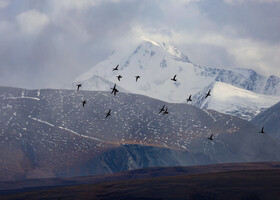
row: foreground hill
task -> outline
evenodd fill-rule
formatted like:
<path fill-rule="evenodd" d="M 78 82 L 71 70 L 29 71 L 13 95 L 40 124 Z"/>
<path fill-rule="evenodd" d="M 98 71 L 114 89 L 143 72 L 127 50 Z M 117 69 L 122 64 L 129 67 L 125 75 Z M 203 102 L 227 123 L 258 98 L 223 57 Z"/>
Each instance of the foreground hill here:
<path fill-rule="evenodd" d="M 16 193 L 21 193 L 29 191 L 35 191 L 64 186 L 78 185 L 87 184 L 95 184 L 107 182 L 138 179 L 149 178 L 161 177 L 174 176 L 186 175 L 203 174 L 234 171 L 275 170 L 280 169 L 280 162 L 270 162 L 248 163 L 237 163 L 215 164 L 209 165 L 189 166 L 185 167 L 181 166 L 171 167 L 153 167 L 141 169 L 132 170 L 103 175 L 86 176 L 82 177 L 60 178 L 55 178 L 29 179 L 18 181 L 0 181 L 0 195 L 4 195 Z"/>
<path fill-rule="evenodd" d="M 227 199 L 231 200 L 242 199 L 267 200 L 265 199 L 275 200 L 279 199 L 280 191 L 280 172 L 279 168 L 274 170 L 266 170 L 234 171 L 215 173 L 211 173 L 191 175 L 184 175 L 161 177 L 130 180 L 117 181 L 94 184 L 87 184 L 76 186 L 61 187 L 52 189 L 28 192 L 20 193 L 12 195 L 2 196 L 1 199 L 75 199 L 98 199 L 102 200 L 123 199 L 145 199 L 143 200 L 159 199 L 163 200 L 176 199 L 180 200 L 183 199 L 200 200 L 209 199 L 222 200 Z"/>
<path fill-rule="evenodd" d="M 258 133 L 258 129 L 250 123 L 236 117 L 226 115 L 213 111 L 202 110 L 190 105 L 168 103 L 140 95 L 120 93 L 115 96 L 107 92 L 99 92 L 64 90 L 29 90 L 13 88 L 0 87 L 0 180 L 15 180 L 31 178 L 64 177 L 82 176 L 108 173 L 155 166 L 185 166 L 216 163 L 241 162 L 270 161 L 280 160 L 280 144 L 268 135 Z M 169 108 L 169 114 L 165 115 L 158 114 L 159 110 L 164 104 Z M 112 108 L 111 116 L 105 118 L 106 112 Z M 81 103 L 85 98 L 87 103 L 83 108 Z M 213 141 L 206 139 L 213 133 Z"/>

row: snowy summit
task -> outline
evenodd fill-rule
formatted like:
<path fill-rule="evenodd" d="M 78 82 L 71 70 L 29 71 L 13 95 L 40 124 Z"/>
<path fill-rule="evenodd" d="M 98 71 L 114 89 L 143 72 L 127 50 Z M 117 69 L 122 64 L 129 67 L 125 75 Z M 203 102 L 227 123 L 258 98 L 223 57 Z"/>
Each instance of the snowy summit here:
<path fill-rule="evenodd" d="M 192 104 L 205 109 L 209 108 L 222 112 L 235 115 L 245 119 L 250 119 L 266 108 L 271 106 L 280 101 L 280 79 L 275 76 L 266 77 L 261 75 L 250 69 L 238 68 L 216 68 L 204 67 L 193 64 L 186 55 L 176 48 L 163 43 L 151 41 L 144 41 L 134 49 L 134 51 L 122 53 L 116 51 L 105 60 L 92 67 L 89 71 L 76 78 L 74 82 L 66 87 L 69 88 L 74 88 L 77 83 L 83 83 L 83 90 L 102 91 L 109 91 L 112 86 L 116 83 L 121 92 L 125 92 L 145 95 L 154 98 L 173 103 L 181 103 L 186 101 L 190 94 L 194 97 Z M 246 101 L 238 114 L 236 114 L 236 109 L 240 109 L 240 104 L 238 103 L 240 98 L 231 98 L 231 105 L 239 105 L 239 106 L 231 106 L 230 109 L 219 109 L 215 106 L 208 107 L 209 103 L 203 102 L 200 96 L 206 90 L 214 86 L 216 82 L 228 83 L 226 84 L 220 84 L 219 88 L 225 90 L 229 90 L 233 93 L 229 96 L 244 96 L 249 90 L 255 98 L 260 98 L 260 101 L 254 101 L 254 105 L 250 107 L 250 114 L 246 114 L 242 113 L 253 98 L 243 98 L 242 101 Z M 228 98 L 222 96 L 228 93 L 214 93 L 211 96 L 211 105 L 219 103 L 224 108 L 228 102 L 220 100 Z M 111 70 L 119 64 L 118 70 L 114 71 Z M 176 74 L 177 81 L 170 80 Z M 122 75 L 122 79 L 119 82 L 117 76 Z M 135 76 L 141 77 L 136 83 Z M 236 87 L 239 89 L 232 89 L 231 85 Z M 234 103 L 235 99 L 238 100 L 236 104 Z M 248 99 L 248 104 L 245 103 Z"/>

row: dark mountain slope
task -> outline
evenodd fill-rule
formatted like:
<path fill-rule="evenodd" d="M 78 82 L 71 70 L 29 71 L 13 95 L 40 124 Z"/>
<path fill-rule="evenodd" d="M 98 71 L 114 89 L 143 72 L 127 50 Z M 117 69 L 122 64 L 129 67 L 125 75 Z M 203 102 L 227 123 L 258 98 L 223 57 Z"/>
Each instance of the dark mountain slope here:
<path fill-rule="evenodd" d="M 254 124 L 261 130 L 262 127 L 265 127 L 265 132 L 271 136 L 280 140 L 280 103 L 277 104 L 259 114 L 254 118 L 250 121 Z"/>
<path fill-rule="evenodd" d="M 0 87 L 0 176 L 2 180 L 9 180 L 30 178 L 79 176 L 108 173 L 146 167 L 155 166 L 197 165 L 201 164 L 233 162 L 268 161 L 280 160 L 280 144 L 267 135 L 259 134 L 257 128 L 247 121 L 213 111 L 204 111 L 190 105 L 182 104 L 173 104 L 164 102 L 141 95 L 118 93 L 116 97 L 108 92 L 98 92 L 63 90 L 30 90 Z M 168 108 L 169 114 L 165 115 L 158 115 L 159 109 L 165 104 Z M 108 109 L 112 109 L 111 116 L 105 118 Z M 213 141 L 206 139 L 213 133 Z M 86 99 L 87 102 L 83 108 L 81 102 Z"/>

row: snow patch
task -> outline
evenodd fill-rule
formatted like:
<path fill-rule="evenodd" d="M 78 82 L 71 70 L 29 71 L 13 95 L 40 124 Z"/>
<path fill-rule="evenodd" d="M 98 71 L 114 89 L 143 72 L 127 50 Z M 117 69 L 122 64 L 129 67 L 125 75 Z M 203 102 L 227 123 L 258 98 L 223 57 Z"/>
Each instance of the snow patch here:
<path fill-rule="evenodd" d="M 40 101 L 40 99 L 36 97 L 31 97 L 23 96 L 21 97 L 7 97 L 4 99 L 14 99 L 12 100 L 21 99 L 30 99 Z"/>
<path fill-rule="evenodd" d="M 250 120 L 259 113 L 270 107 L 274 105 L 280 101 L 280 96 L 274 96 L 259 94 L 240 88 L 224 83 L 220 82 L 216 82 L 211 89 L 211 96 L 206 99 L 204 98 L 205 94 L 202 92 L 201 97 L 195 97 L 203 100 L 197 106 L 203 109 L 210 109 L 215 110 L 222 113 L 229 114 L 237 116 L 246 120 Z M 210 113 L 206 111 L 208 114 Z"/>
<path fill-rule="evenodd" d="M 54 125 L 46 121 L 41 120 L 36 118 L 34 118 L 29 115 L 29 119 L 30 118 L 34 120 L 48 125 L 54 127 Z"/>
<path fill-rule="evenodd" d="M 60 126 L 57 127 L 64 130 L 65 130 L 81 137 L 82 137 L 94 140 L 102 142 L 106 142 L 102 140 L 94 137 L 83 135 L 76 132 L 67 128 Z"/>

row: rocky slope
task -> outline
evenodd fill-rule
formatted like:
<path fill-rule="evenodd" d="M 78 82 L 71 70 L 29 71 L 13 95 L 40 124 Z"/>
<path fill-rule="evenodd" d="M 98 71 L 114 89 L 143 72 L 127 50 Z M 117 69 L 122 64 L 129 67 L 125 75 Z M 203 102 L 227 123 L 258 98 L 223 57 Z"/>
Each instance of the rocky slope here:
<path fill-rule="evenodd" d="M 98 92 L 67 90 L 29 90 L 14 88 L 0 87 L 0 176 L 2 180 L 10 180 L 30 178 L 79 176 L 108 173 L 152 166 L 159 166 L 196 165 L 214 163 L 233 162 L 268 161 L 280 160 L 280 144 L 266 134 L 259 134 L 257 128 L 247 121 L 238 118 L 213 111 L 201 110 L 191 105 L 168 103 L 140 95 L 125 93 L 118 93 L 116 97 L 108 92 Z M 168 107 L 169 115 L 158 114 L 159 110 L 164 104 Z M 106 113 L 111 108 L 111 116 L 105 119 Z M 88 100 L 84 108 L 81 101 L 85 99 Z M 206 139 L 213 133 L 213 141 Z"/>
<path fill-rule="evenodd" d="M 262 126 L 263 127 L 265 128 L 265 132 L 271 136 L 280 140 L 280 103 L 279 103 L 259 114 L 254 118 L 250 121 L 254 124 L 261 130 Z"/>

